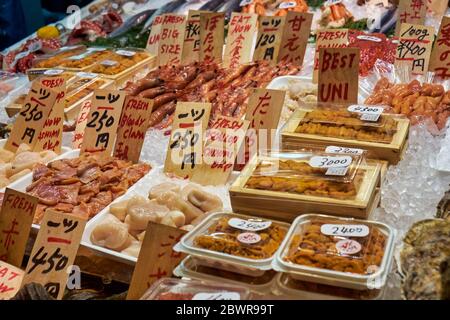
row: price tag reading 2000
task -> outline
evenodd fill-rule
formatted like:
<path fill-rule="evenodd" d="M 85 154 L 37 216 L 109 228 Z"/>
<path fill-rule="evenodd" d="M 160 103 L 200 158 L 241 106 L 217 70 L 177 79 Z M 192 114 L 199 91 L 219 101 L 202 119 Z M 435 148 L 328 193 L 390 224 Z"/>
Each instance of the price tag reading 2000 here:
<path fill-rule="evenodd" d="M 272 223 L 271 221 L 267 221 L 249 220 L 245 220 L 237 218 L 231 218 L 228 222 L 229 226 L 242 230 L 249 231 L 259 231 L 264 230 L 270 227 Z"/>

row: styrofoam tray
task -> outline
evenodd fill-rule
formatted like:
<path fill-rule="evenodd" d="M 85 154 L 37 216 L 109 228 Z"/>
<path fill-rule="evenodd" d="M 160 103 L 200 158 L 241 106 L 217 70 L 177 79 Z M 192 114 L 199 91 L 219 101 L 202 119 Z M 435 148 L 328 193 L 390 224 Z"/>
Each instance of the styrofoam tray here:
<path fill-rule="evenodd" d="M 164 175 L 162 167 L 153 167 L 151 171 L 133 186 L 122 196 L 118 198 L 92 218 L 86 226 L 81 242 L 81 244 L 93 250 L 100 255 L 106 256 L 117 261 L 132 264 L 136 263 L 137 258 L 120 252 L 93 244 L 90 239 L 90 235 L 95 227 L 106 218 L 109 213 L 110 206 L 115 203 L 132 198 L 134 196 L 139 195 L 147 198 L 150 189 L 154 186 L 164 182 L 171 182 L 179 185 L 183 187 L 188 184 L 196 184 L 186 180 L 176 179 L 172 179 Z M 225 194 L 217 194 L 223 188 L 229 190 L 226 186 L 220 187 L 199 186 L 206 191 L 218 195 L 222 200 L 224 209 L 231 210 L 231 206 L 228 191 L 227 191 L 225 199 Z M 229 180 L 233 180 L 236 173 L 233 173 Z"/>
<path fill-rule="evenodd" d="M 18 179 L 5 187 L 0 189 L 0 192 L 5 192 L 5 188 L 10 188 L 15 189 L 21 191 L 14 186 L 22 184 L 21 183 L 21 181 L 31 181 L 27 179 L 32 179 L 32 173 L 30 173 Z M 64 156 L 65 156 L 73 150 L 70 148 L 62 146 L 61 149 L 61 154 L 50 161 L 50 162 L 58 159 Z M 6 143 L 7 139 L 0 139 L 0 148 L 3 148 Z M 48 163 L 43 163 L 46 164 Z"/>

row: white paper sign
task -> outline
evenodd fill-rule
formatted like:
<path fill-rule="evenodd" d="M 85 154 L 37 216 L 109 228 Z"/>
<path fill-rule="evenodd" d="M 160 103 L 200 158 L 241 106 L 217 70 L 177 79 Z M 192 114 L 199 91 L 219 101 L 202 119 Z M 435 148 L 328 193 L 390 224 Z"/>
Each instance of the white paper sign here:
<path fill-rule="evenodd" d="M 320 168 L 333 168 L 348 167 L 352 162 L 352 158 L 349 156 L 314 156 L 309 160 L 309 164 L 311 167 Z"/>
<path fill-rule="evenodd" d="M 44 75 L 58 75 L 63 73 L 64 71 L 65 70 L 57 69 L 49 69 L 51 70 L 46 70 L 44 73 Z"/>
<path fill-rule="evenodd" d="M 321 226 L 321 233 L 326 235 L 335 236 L 358 237 L 366 237 L 369 233 L 369 228 L 365 225 L 358 225 L 332 224 L 325 224 Z"/>
<path fill-rule="evenodd" d="M 334 146 L 327 146 L 325 150 L 326 153 L 346 154 L 360 155 L 364 153 L 364 150 L 355 148 L 351 148 Z"/>
<path fill-rule="evenodd" d="M 118 63 L 117 61 L 109 60 L 104 60 L 100 63 L 103 65 L 108 66 L 113 66 L 117 64 Z"/>
<path fill-rule="evenodd" d="M 84 78 L 92 79 L 98 76 L 99 75 L 95 73 L 85 72 L 78 72 L 76 75 L 77 77 Z"/>
<path fill-rule="evenodd" d="M 228 221 L 228 225 L 235 228 L 242 230 L 249 231 L 260 231 L 266 229 L 270 227 L 272 223 L 271 221 L 259 221 L 245 220 L 237 218 L 232 218 Z"/>
<path fill-rule="evenodd" d="M 193 297 L 192 300 L 240 300 L 240 294 L 237 292 L 226 292 L 208 293 L 198 292 L 200 293 L 196 293 Z"/>
<path fill-rule="evenodd" d="M 240 7 L 246 6 L 252 4 L 254 0 L 242 0 L 240 3 Z"/>
<path fill-rule="evenodd" d="M 295 7 L 297 4 L 296 2 L 292 1 L 290 2 L 283 2 L 279 5 L 279 9 L 286 9 Z"/>
<path fill-rule="evenodd" d="M 383 41 L 379 38 L 371 36 L 364 35 L 361 35 L 357 36 L 357 39 L 370 41 L 375 42 L 379 42 Z"/>
<path fill-rule="evenodd" d="M 127 57 L 131 57 L 135 55 L 137 53 L 133 51 L 123 50 L 118 50 L 115 52 L 119 55 L 125 56 Z"/>
<path fill-rule="evenodd" d="M 350 112 L 354 112 L 366 114 L 382 114 L 384 110 L 384 107 L 380 106 L 376 106 L 356 105 L 352 105 L 347 108 L 347 110 Z"/>

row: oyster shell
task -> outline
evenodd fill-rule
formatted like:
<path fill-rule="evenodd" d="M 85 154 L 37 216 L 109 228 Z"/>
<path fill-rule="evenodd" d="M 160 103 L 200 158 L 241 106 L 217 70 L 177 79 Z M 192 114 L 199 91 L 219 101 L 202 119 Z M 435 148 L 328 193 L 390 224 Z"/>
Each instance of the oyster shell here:
<path fill-rule="evenodd" d="M 440 202 L 437 207 L 437 211 L 436 216 L 438 218 L 446 219 L 450 219 L 450 191 L 448 191 Z"/>
<path fill-rule="evenodd" d="M 404 238 L 403 243 L 403 247 L 400 253 L 400 259 L 401 273 L 403 274 L 402 289 L 402 293 L 405 299 L 410 299 L 414 300 L 419 299 L 440 299 L 444 298 L 444 289 L 442 279 L 441 266 L 450 256 L 450 220 L 430 219 L 416 222 L 407 233 Z"/>

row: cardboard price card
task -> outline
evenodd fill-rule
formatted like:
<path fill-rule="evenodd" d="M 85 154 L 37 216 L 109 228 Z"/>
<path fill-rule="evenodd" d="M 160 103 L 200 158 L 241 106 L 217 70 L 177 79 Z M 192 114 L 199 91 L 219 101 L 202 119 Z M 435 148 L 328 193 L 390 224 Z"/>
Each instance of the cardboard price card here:
<path fill-rule="evenodd" d="M 73 265 L 75 258 L 85 226 L 86 220 L 76 216 L 50 210 L 46 210 L 27 265 L 23 285 L 34 282 L 42 284 L 51 296 L 57 299 L 61 299 L 64 293 L 71 266 Z"/>
<path fill-rule="evenodd" d="M 224 57 L 224 63 L 225 67 L 233 68 L 241 64 L 252 62 L 252 51 L 253 39 L 256 32 L 257 20 L 258 15 L 254 14 L 240 13 L 233 12 L 228 27 L 228 33 Z"/>
<path fill-rule="evenodd" d="M 400 0 L 397 11 L 397 17 L 396 30 L 395 32 L 396 36 L 399 36 L 402 24 L 406 23 L 419 25 L 423 25 L 425 22 L 427 7 L 427 0 Z"/>
<path fill-rule="evenodd" d="M 346 48 L 349 42 L 348 37 L 348 29 L 323 29 L 325 30 L 318 31 L 316 41 L 316 46 L 314 62 L 313 83 L 317 83 L 318 79 L 319 62 L 320 54 L 320 49 L 325 48 Z"/>
<path fill-rule="evenodd" d="M 11 189 L 7 188 L 4 195 L 0 215 L 0 260 L 7 262 L 17 267 L 21 267 L 23 257 L 25 252 L 26 246 L 38 201 L 36 197 Z"/>
<path fill-rule="evenodd" d="M 358 48 L 339 48 L 337 49 L 327 48 L 320 49 L 318 96 L 319 102 L 331 102 L 356 104 L 358 99 L 359 64 L 360 53 Z"/>
<path fill-rule="evenodd" d="M 124 160 L 133 161 L 131 162 L 138 163 L 141 151 L 143 145 L 151 114 L 153 107 L 153 100 L 146 99 L 141 97 L 127 96 L 124 105 L 118 128 L 116 143 L 115 142 L 114 156 Z"/>
<path fill-rule="evenodd" d="M 56 91 L 57 91 L 57 98 L 44 124 L 44 126 L 38 136 L 38 139 L 33 151 L 52 150 L 57 153 L 60 153 L 62 145 L 62 139 L 64 115 L 66 88 L 65 78 L 60 76 L 54 77 L 45 77 L 40 80 L 41 84 Z"/>
<path fill-rule="evenodd" d="M 236 157 L 244 140 L 250 122 L 246 120 L 242 120 L 235 118 L 219 116 L 214 121 L 207 131 L 203 151 L 203 161 L 201 169 L 195 171 L 192 176 L 191 181 L 204 185 L 224 185 L 228 180 L 232 171 Z"/>
<path fill-rule="evenodd" d="M 224 39 L 224 29 L 225 17 L 224 13 L 205 13 L 201 12 L 200 15 L 200 61 L 213 61 L 217 63 L 222 63 L 222 58 Z"/>
<path fill-rule="evenodd" d="M 189 178 L 194 170 L 202 163 L 202 144 L 203 136 L 207 127 L 211 110 L 211 103 L 178 102 L 175 112 L 171 135 L 169 142 L 164 168 L 164 172 L 168 173 L 172 173 L 180 177 Z"/>
<path fill-rule="evenodd" d="M 162 25 L 163 19 L 164 19 L 163 15 L 162 15 L 155 17 L 155 18 L 151 26 L 151 30 L 147 41 L 146 50 L 152 55 L 157 57 L 158 59 L 159 49 L 160 36 Z"/>
<path fill-rule="evenodd" d="M 149 222 L 132 278 L 128 292 L 127 300 L 136 300 L 141 298 L 148 288 L 156 281 L 164 277 L 171 277 L 173 269 L 184 259 L 185 254 L 173 251 L 173 247 L 178 243 L 186 231 L 165 225 Z"/>
<path fill-rule="evenodd" d="M 450 17 L 443 17 L 437 39 L 436 39 L 434 47 L 432 51 L 430 66 L 430 71 L 434 71 L 436 76 L 441 78 L 446 79 L 450 78 L 450 71 L 449 73 L 450 65 Z"/>
<path fill-rule="evenodd" d="M 81 152 L 102 153 L 110 156 L 113 148 L 122 109 L 125 98 L 126 92 L 122 91 L 102 90 L 95 90 L 93 96 L 92 104 L 88 115 L 82 145 Z"/>
<path fill-rule="evenodd" d="M 181 62 L 184 64 L 188 64 L 194 62 L 199 61 L 200 53 L 200 11 L 196 10 L 189 10 L 188 15 L 185 26 L 184 43 L 183 41 Z"/>
<path fill-rule="evenodd" d="M 276 63 L 278 59 L 278 57 L 285 21 L 285 17 L 267 16 L 259 16 L 259 21 L 257 37 L 253 59 L 255 61 L 263 60 L 267 60 Z"/>
<path fill-rule="evenodd" d="M 22 142 L 28 145 L 33 149 L 37 142 L 39 134 L 42 130 L 47 119 L 56 101 L 58 94 L 58 92 L 52 89 L 44 87 L 40 82 L 33 82 L 30 90 L 25 100 L 24 106 L 22 107 L 11 131 L 10 136 L 7 141 L 4 148 L 14 153 Z"/>
<path fill-rule="evenodd" d="M 415 25 L 406 23 L 401 25 L 399 44 L 397 45 L 397 49 L 395 61 L 395 66 L 400 66 L 405 65 L 408 69 L 408 71 L 415 75 L 422 75 L 429 71 L 428 70 L 434 36 L 434 28 L 420 25 Z"/>
<path fill-rule="evenodd" d="M 82 105 L 78 116 L 75 123 L 76 125 L 72 141 L 72 148 L 75 149 L 80 149 L 82 145 L 83 141 L 84 133 L 86 127 L 87 121 L 91 107 L 92 101 L 90 100 L 85 100 Z"/>
<path fill-rule="evenodd" d="M 24 274 L 24 271 L 16 267 L 5 262 L 0 260 L 0 300 L 8 300 L 14 297 L 20 289 Z"/>
<path fill-rule="evenodd" d="M 182 52 L 182 48 L 184 40 L 186 19 L 184 15 L 169 14 L 165 14 L 163 18 L 160 35 L 159 46 L 158 55 L 159 53 L 159 66 L 177 64 L 181 62 Z"/>
<path fill-rule="evenodd" d="M 307 46 L 307 44 L 311 29 L 313 15 L 310 13 L 302 13 L 291 11 L 289 11 L 285 18 L 285 23 L 278 57 L 278 61 L 292 62 L 299 66 L 302 66 Z"/>

